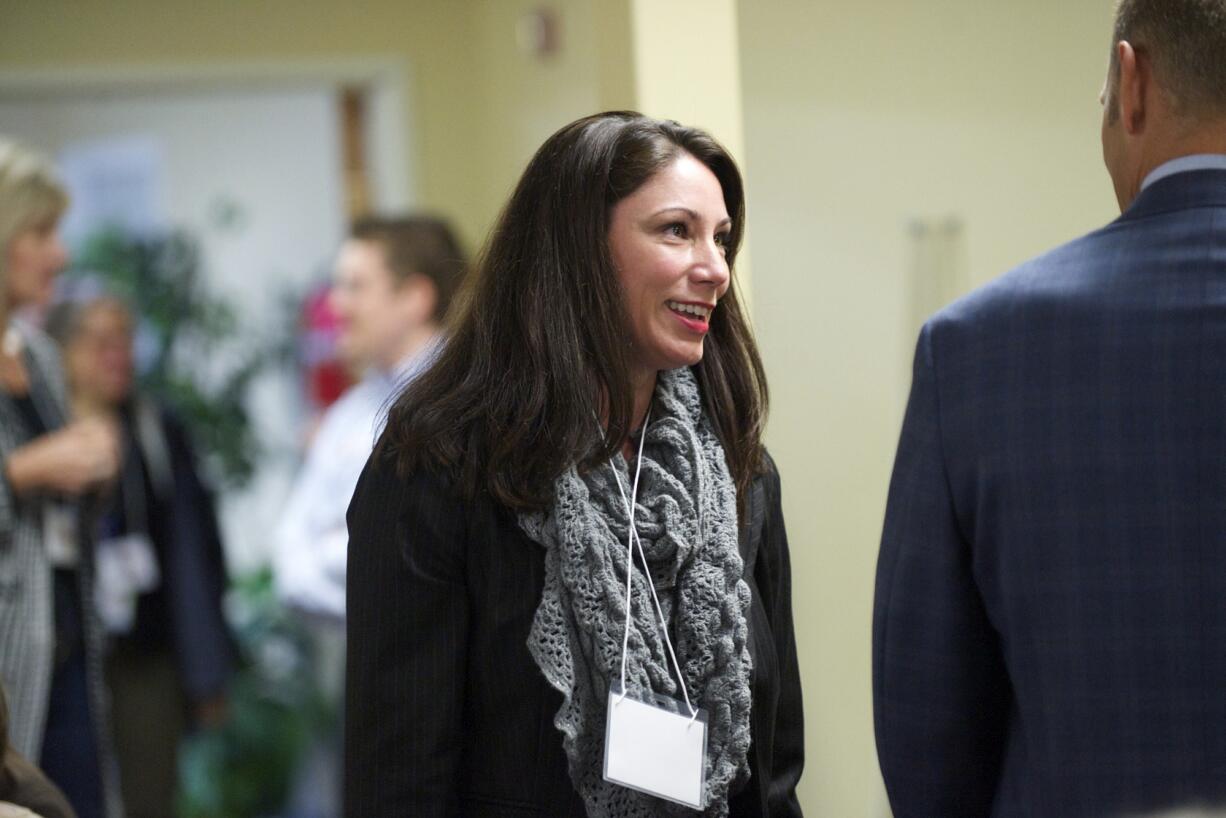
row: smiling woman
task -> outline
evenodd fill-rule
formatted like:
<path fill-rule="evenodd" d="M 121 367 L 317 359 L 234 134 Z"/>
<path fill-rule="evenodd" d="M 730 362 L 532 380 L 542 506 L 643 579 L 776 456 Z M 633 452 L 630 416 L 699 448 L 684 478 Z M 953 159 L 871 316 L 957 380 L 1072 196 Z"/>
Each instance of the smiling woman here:
<path fill-rule="evenodd" d="M 525 171 L 463 294 L 448 344 L 433 365 L 400 396 L 350 506 L 345 814 L 443 816 L 547 815 L 634 818 L 674 813 L 668 799 L 696 805 L 708 816 L 794 816 L 803 751 L 800 694 L 791 617 L 789 561 L 776 472 L 761 443 L 767 387 L 753 339 L 739 305 L 732 271 L 744 226 L 741 175 L 726 150 L 702 131 L 622 111 L 572 122 L 544 143 Z M 621 773 L 606 738 L 635 758 L 659 748 L 656 734 L 639 732 L 616 716 L 627 695 L 682 732 L 699 723 L 704 739 L 652 769 Z M 706 782 L 684 792 L 671 779 Z"/>
<path fill-rule="evenodd" d="M 731 226 L 720 182 L 712 171 L 691 155 L 683 152 L 613 208 L 609 234 L 610 251 L 624 294 L 632 348 L 632 375 L 636 396 L 642 397 L 644 405 L 636 405 L 636 418 L 640 416 L 658 371 L 696 365 L 702 360 L 704 340 L 710 328 L 710 315 L 730 286 L 731 278 L 726 253 Z"/>
<path fill-rule="evenodd" d="M 767 394 L 765 375 L 732 278 L 744 222 L 743 186 L 737 167 L 724 148 L 700 130 L 626 113 L 607 113 L 580 120 L 561 129 L 541 147 L 525 171 L 489 241 L 455 318 L 452 338 L 440 363 L 393 409 L 388 444 L 403 454 L 405 467 L 434 462 L 452 470 L 467 494 L 485 488 L 510 509 L 547 505 L 556 475 L 577 463 L 588 469 L 609 459 L 643 420 L 657 371 L 691 365 L 738 490 L 744 491 L 761 469 Z M 673 333 L 660 319 L 674 317 L 666 302 L 714 304 L 703 337 L 685 337 L 686 352 L 656 348 Z M 593 417 L 600 417 L 608 433 L 593 439 Z"/>

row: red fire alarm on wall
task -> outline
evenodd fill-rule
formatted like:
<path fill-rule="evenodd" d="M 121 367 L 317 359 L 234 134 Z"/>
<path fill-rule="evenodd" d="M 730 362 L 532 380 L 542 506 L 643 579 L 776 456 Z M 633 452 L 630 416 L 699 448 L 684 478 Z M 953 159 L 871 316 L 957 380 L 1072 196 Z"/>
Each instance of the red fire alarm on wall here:
<path fill-rule="evenodd" d="M 516 39 L 521 49 L 539 59 L 545 59 L 557 53 L 560 47 L 560 29 L 558 12 L 550 7 L 538 7 L 520 17 L 516 29 Z"/>

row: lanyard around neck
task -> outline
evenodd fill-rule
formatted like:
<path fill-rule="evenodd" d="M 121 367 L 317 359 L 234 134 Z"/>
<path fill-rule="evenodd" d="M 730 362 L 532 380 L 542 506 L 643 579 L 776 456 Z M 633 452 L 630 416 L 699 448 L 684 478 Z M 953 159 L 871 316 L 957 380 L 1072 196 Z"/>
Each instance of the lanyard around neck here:
<path fill-rule="evenodd" d="M 628 518 L 627 557 L 626 568 L 627 578 L 625 623 L 621 667 L 621 691 L 618 701 L 626 695 L 626 679 L 629 635 L 632 616 L 631 596 L 635 544 L 643 566 L 644 573 L 662 628 L 664 638 L 686 705 L 690 712 L 692 721 L 699 713 L 691 704 L 682 674 L 669 635 L 669 629 L 652 580 L 649 566 L 635 524 L 635 512 L 644 445 L 650 414 L 650 406 L 641 431 L 631 496 L 627 497 L 617 468 L 613 466 L 614 476 L 622 499 L 627 509 Z"/>

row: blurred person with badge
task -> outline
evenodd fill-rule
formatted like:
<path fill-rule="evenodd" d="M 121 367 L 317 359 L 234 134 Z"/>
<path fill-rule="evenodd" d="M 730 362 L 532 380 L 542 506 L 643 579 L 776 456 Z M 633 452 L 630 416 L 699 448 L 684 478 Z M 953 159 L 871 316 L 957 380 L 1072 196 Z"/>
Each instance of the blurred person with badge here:
<path fill-rule="evenodd" d="M 102 419 L 120 428 L 122 459 L 118 478 L 97 519 L 95 599 L 97 610 L 107 632 L 106 675 L 112 702 L 113 733 L 127 818 L 161 818 L 173 814 L 178 776 L 177 747 L 185 730 L 218 725 L 226 711 L 225 688 L 234 666 L 235 648 L 221 608 L 227 578 L 213 495 L 198 474 L 195 454 L 186 429 L 173 413 L 135 389 L 134 316 L 124 302 L 106 295 L 58 304 L 48 315 L 45 329 L 61 344 L 74 417 Z"/>
<path fill-rule="evenodd" d="M 81 818 L 114 818 L 122 813 L 110 749 L 107 704 L 102 671 L 103 628 L 95 612 L 90 522 L 98 488 L 115 477 L 119 463 L 118 433 L 113 423 L 96 418 L 71 421 L 59 356 L 52 341 L 18 316 L 22 311 L 42 309 L 52 298 L 55 277 L 68 259 L 58 234 L 59 220 L 67 206 L 67 194 L 48 161 L 20 145 L 0 139 L 0 402 L 0 678 L 10 698 L 10 739 L 17 752 L 38 764 L 63 791 Z"/>

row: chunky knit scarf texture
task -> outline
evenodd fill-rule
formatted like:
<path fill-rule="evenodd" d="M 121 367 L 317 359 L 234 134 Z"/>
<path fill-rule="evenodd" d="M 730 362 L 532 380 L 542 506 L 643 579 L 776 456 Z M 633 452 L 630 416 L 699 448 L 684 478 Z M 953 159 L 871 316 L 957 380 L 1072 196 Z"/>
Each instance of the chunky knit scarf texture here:
<path fill-rule="evenodd" d="M 746 618 L 751 598 L 738 548 L 737 499 L 721 445 L 704 414 L 696 380 L 689 368 L 660 373 L 642 458 L 635 523 L 665 613 L 686 688 L 693 704 L 709 711 L 706 781 L 707 806 L 702 815 L 722 818 L 728 814 L 728 789 L 747 778 L 750 737 L 750 664 Z M 613 471 L 617 469 L 628 497 L 633 479 L 621 454 L 583 476 L 573 467 L 556 479 L 552 507 L 546 512 L 520 515 L 520 526 L 545 549 L 545 586 L 528 641 L 529 650 L 548 682 L 564 696 L 553 722 L 561 734 L 572 780 L 591 818 L 645 818 L 696 812 L 604 781 L 602 773 L 609 682 L 620 679 L 626 589 L 628 517 Z M 627 668 L 627 693 L 643 700 L 648 690 L 682 699 L 640 562 L 632 574 L 632 605 Z"/>

